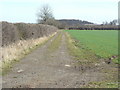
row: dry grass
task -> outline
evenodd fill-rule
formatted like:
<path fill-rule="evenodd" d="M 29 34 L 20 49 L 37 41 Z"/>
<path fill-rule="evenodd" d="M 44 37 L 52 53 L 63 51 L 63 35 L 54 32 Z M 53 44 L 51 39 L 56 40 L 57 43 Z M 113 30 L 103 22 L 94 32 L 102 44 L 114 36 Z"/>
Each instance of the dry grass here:
<path fill-rule="evenodd" d="M 59 48 L 61 41 L 62 36 L 62 32 L 61 31 L 58 35 L 51 43 L 48 47 L 49 51 L 49 53 L 53 52 Z"/>
<path fill-rule="evenodd" d="M 56 33 L 57 32 L 53 33 L 53 34 L 48 36 L 47 38 L 46 36 L 36 39 L 24 40 L 17 42 L 5 47 L 0 48 L 1 50 L 2 48 L 2 60 L 0 62 L 0 68 L 4 69 L 5 68 L 7 67 L 8 68 L 10 63 L 13 63 L 14 61 L 18 61 L 19 59 L 23 57 L 27 54 L 31 52 L 30 51 L 38 46 L 39 46 L 46 41 L 51 37 L 55 35 Z"/>

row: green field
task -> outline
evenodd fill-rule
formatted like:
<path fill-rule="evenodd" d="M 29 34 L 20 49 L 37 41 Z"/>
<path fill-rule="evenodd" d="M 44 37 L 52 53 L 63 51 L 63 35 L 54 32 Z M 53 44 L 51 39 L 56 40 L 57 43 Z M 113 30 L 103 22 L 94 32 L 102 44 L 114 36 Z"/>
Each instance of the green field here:
<path fill-rule="evenodd" d="M 103 58 L 108 58 L 113 56 L 117 56 L 118 54 L 118 31 L 110 30 L 64 30 L 69 33 L 71 37 L 78 41 L 79 41 L 78 46 L 82 46 L 81 45 L 88 49 L 94 53 L 95 53 L 96 56 Z M 116 59 L 115 62 L 117 61 Z"/>

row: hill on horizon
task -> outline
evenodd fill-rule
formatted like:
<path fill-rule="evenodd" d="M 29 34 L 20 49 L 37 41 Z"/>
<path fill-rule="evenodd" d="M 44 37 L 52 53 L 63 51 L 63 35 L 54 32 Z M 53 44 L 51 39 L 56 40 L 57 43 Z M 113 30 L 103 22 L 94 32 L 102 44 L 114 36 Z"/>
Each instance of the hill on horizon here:
<path fill-rule="evenodd" d="M 94 24 L 94 23 L 87 21 L 83 20 L 82 22 L 82 20 L 74 19 L 58 19 L 60 20 L 56 20 L 67 25 L 68 26 L 76 26 L 89 24 Z"/>

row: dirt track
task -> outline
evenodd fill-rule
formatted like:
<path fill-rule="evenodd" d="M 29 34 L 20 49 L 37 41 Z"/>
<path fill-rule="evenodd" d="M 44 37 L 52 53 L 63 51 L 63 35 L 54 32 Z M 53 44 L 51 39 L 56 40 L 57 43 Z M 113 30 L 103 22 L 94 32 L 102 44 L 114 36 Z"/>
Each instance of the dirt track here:
<path fill-rule="evenodd" d="M 94 68 L 95 67 L 85 70 L 84 72 L 79 68 L 78 67 L 80 66 L 76 66 L 76 60 L 74 60 L 72 56 L 69 55 L 66 44 L 66 37 L 63 32 L 62 35 L 61 43 L 58 49 L 55 51 L 51 53 L 49 53 L 48 47 L 51 43 L 57 36 L 58 34 L 55 36 L 44 45 L 39 48 L 28 55 L 24 58 L 12 68 L 12 69 L 7 75 L 3 76 L 3 88 L 10 88 L 14 87 L 15 88 L 19 87 L 24 88 L 78 88 L 82 87 L 86 85 L 90 82 L 95 81 L 100 81 L 105 79 L 105 74 L 101 72 L 100 73 L 101 65 L 103 66 L 102 69 L 107 68 L 111 69 L 110 68 L 108 65 L 104 65 L 105 63 L 100 64 L 98 67 Z M 19 72 L 17 71 L 22 70 L 24 71 Z"/>

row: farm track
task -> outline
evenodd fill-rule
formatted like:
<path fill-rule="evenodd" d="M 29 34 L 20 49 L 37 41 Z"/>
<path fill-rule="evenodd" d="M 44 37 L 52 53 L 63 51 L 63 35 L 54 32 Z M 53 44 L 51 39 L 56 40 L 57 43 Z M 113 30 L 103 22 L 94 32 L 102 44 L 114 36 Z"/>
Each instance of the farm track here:
<path fill-rule="evenodd" d="M 64 33 L 65 32 L 58 32 L 55 36 L 44 45 L 39 48 L 38 49 L 33 51 L 32 53 L 28 55 L 19 62 L 13 66 L 12 70 L 7 74 L 8 75 L 3 76 L 2 81 L 3 79 L 2 84 L 3 88 L 78 88 L 86 86 L 89 82 L 97 81 L 101 81 L 107 78 L 105 72 L 100 71 L 102 70 L 110 70 L 117 71 L 117 69 L 111 65 L 104 64 L 102 60 L 100 64 L 99 62 L 99 65 L 91 66 L 91 68 L 81 70 L 79 65 L 75 64 L 77 63 L 76 60 L 74 60 L 72 56 L 69 55 L 68 50 L 66 44 L 66 37 Z M 51 52 L 50 53 L 48 48 L 54 40 L 59 35 L 57 34 L 62 33 L 61 42 L 59 46 L 55 51 Z M 17 72 L 20 70 L 21 70 L 21 72 Z M 118 75 L 114 76 L 117 77 L 117 76 Z"/>

